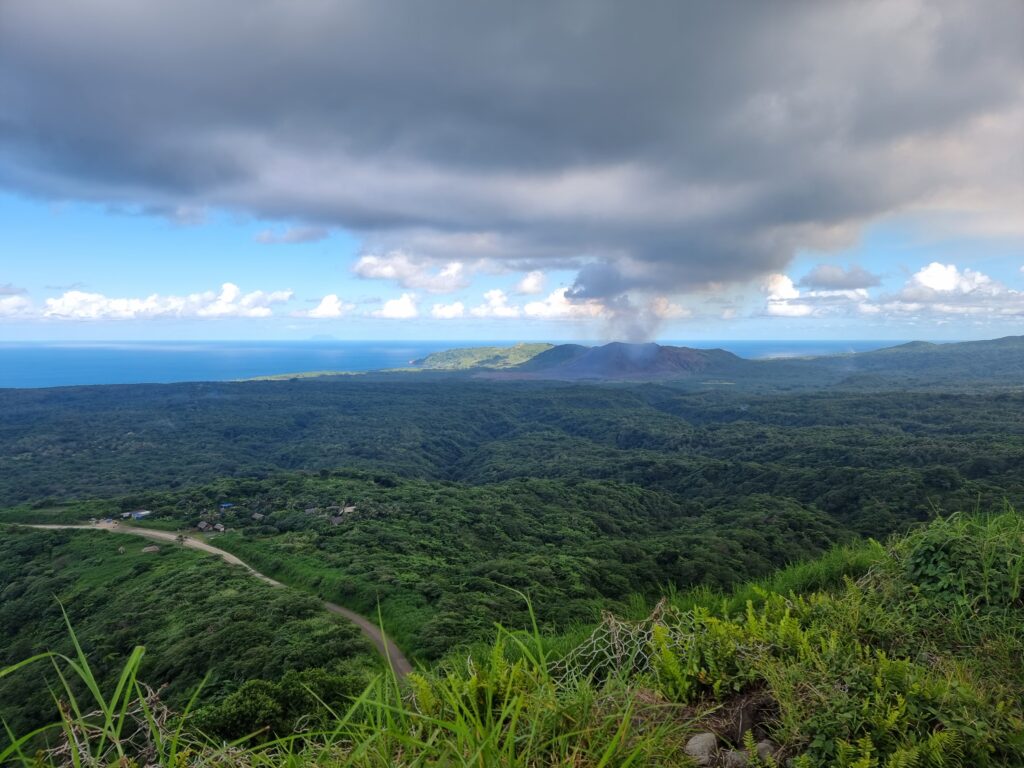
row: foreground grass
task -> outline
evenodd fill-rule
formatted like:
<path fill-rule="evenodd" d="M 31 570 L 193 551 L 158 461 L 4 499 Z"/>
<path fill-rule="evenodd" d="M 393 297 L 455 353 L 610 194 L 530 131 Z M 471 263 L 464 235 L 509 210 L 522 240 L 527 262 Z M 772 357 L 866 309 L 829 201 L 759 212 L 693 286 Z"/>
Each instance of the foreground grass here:
<path fill-rule="evenodd" d="M 700 592 L 674 596 L 643 621 L 625 621 L 609 616 L 590 636 L 573 643 L 499 629 L 493 644 L 398 682 L 390 675 L 379 676 L 349 705 L 303 733 L 271 734 L 253 720 L 253 735 L 230 743 L 203 736 L 201 717 L 168 713 L 136 677 L 142 648 L 132 653 L 116 686 L 107 694 L 92 682 L 88 660 L 76 644 L 76 656 L 42 655 L 16 665 L 48 664 L 85 682 L 91 701 L 75 700 L 66 690 L 55 695 L 60 721 L 42 733 L 11 736 L 0 764 L 97 766 L 101 765 L 374 766 L 686 766 L 683 745 L 695 731 L 717 733 L 721 759 L 747 751 L 749 766 L 892 768 L 903 766 L 1017 766 L 1024 764 L 1024 601 L 1024 518 L 1009 510 L 998 516 L 941 519 L 884 547 L 874 544 L 842 550 L 726 596 Z M 771 739 L 773 755 L 758 759 L 750 752 L 756 739 Z M 49 750 L 38 754 L 33 749 L 48 735 Z"/>
<path fill-rule="evenodd" d="M 485 664 L 470 661 L 460 670 L 448 669 L 433 675 L 411 675 L 406 686 L 392 674 L 379 677 L 355 698 L 347 712 L 333 712 L 329 727 L 267 739 L 261 730 L 232 742 L 216 741 L 192 727 L 191 703 L 181 716 L 166 711 L 156 694 L 137 679 L 144 649 L 140 646 L 131 654 L 112 692 L 103 693 L 69 622 L 76 655 L 42 654 L 0 671 L 0 678 L 32 664 L 49 663 L 58 672 L 65 689 L 56 698 L 61 721 L 19 737 L 9 733 L 10 743 L 0 754 L 0 764 L 83 766 L 131 765 L 188 766 L 273 766 L 288 765 L 375 766 L 410 765 L 578 765 L 582 766 L 675 765 L 687 722 L 677 717 L 682 708 L 655 697 L 643 702 L 625 681 L 605 681 L 600 687 L 585 682 L 567 689 L 551 676 L 538 634 L 524 637 L 501 631 Z M 76 683 L 83 683 L 89 698 L 74 697 Z M 36 746 L 45 739 L 49 747 L 40 751 Z"/>

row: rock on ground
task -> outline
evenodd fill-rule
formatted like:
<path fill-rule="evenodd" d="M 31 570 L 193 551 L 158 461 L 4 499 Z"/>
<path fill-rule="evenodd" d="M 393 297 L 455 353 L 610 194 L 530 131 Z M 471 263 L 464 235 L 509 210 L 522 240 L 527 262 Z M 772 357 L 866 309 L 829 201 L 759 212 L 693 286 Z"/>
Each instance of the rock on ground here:
<path fill-rule="evenodd" d="M 757 755 L 761 761 L 766 762 L 769 757 L 774 757 L 778 748 L 771 740 L 762 740 L 757 743 L 756 746 Z"/>
<path fill-rule="evenodd" d="M 717 737 L 714 733 L 708 732 L 695 735 L 687 741 L 684 749 L 685 753 L 696 761 L 699 766 L 711 766 L 714 761 L 715 755 L 717 751 Z"/>

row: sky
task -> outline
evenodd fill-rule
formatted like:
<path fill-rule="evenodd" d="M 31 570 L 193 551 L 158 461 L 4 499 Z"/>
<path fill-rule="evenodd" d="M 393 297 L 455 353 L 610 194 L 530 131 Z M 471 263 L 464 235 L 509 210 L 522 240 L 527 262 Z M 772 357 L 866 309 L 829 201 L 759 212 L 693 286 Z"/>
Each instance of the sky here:
<path fill-rule="evenodd" d="M 1024 333 L 1024 7 L 1018 0 L 853 0 L 710 3 L 566 1 L 489 4 L 437 0 L 409 5 L 343 0 L 141 3 L 124 0 L 4 0 L 0 10 L 0 340 L 139 339 L 964 339 Z"/>

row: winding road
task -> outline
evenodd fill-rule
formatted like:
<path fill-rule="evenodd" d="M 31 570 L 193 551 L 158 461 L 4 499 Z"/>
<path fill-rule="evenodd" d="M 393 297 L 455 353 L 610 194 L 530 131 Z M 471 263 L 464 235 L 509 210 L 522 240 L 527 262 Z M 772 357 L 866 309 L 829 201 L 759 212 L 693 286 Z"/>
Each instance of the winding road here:
<path fill-rule="evenodd" d="M 136 535 L 153 540 L 178 544 L 214 555 L 231 564 L 240 566 L 257 578 L 274 587 L 284 587 L 284 584 L 258 571 L 234 555 L 195 537 L 169 532 L 101 522 L 87 525 L 61 524 L 20 524 L 24 527 L 47 529 L 107 530 L 117 533 Z M 397 676 L 402 678 L 414 668 L 401 651 L 385 634 L 380 628 L 366 617 L 337 604 L 325 601 L 323 604 L 326 610 L 341 616 L 355 624 L 387 660 Z"/>

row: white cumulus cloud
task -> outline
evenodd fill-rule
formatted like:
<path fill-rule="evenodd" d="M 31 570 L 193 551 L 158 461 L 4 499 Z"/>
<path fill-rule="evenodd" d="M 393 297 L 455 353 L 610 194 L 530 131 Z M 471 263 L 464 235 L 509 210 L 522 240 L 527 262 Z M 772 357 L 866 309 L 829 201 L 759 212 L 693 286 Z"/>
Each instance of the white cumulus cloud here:
<path fill-rule="evenodd" d="M 966 294 L 978 292 L 987 293 L 999 292 L 1003 288 L 985 274 L 967 268 L 960 270 L 955 264 L 942 264 L 938 262 L 933 262 L 914 274 L 902 293 L 917 300 L 930 298 L 935 294 L 959 293 Z"/>
<path fill-rule="evenodd" d="M 415 295 L 411 293 L 404 293 L 398 298 L 385 301 L 382 308 L 373 312 L 372 316 L 385 319 L 411 319 L 417 317 L 419 313 Z"/>
<path fill-rule="evenodd" d="M 780 317 L 804 317 L 812 314 L 814 310 L 810 305 L 802 303 L 794 303 L 785 301 L 781 302 L 774 302 L 768 302 L 767 311 L 769 315 Z"/>
<path fill-rule="evenodd" d="M 515 288 L 515 293 L 522 295 L 538 295 L 543 292 L 546 279 L 545 274 L 539 270 L 535 270 L 527 273 L 517 284 Z"/>
<path fill-rule="evenodd" d="M 932 262 L 914 274 L 896 296 L 884 298 L 880 303 L 881 310 L 894 315 L 970 316 L 981 319 L 986 318 L 1024 315 L 1024 293 L 1011 289 L 983 273 L 967 268 L 960 269 L 957 265 Z"/>
<path fill-rule="evenodd" d="M 402 251 L 392 251 L 382 255 L 367 254 L 360 257 L 353 269 L 357 276 L 367 279 L 380 279 L 393 281 L 403 288 L 424 290 L 433 293 L 448 293 L 465 288 L 470 285 L 463 262 L 453 261 L 438 266 L 433 260 L 417 259 Z"/>
<path fill-rule="evenodd" d="M 783 274 L 775 273 L 768 276 L 762 284 L 762 290 L 766 297 L 766 311 L 768 315 L 782 317 L 802 317 L 810 315 L 814 312 L 814 308 L 809 304 L 799 301 L 801 294 L 790 277 Z"/>
<path fill-rule="evenodd" d="M 471 309 L 469 313 L 476 317 L 513 318 L 520 316 L 520 308 L 509 304 L 507 295 L 501 289 L 493 289 L 484 294 L 485 303 Z"/>
<path fill-rule="evenodd" d="M 26 297 L 19 295 L 6 295 L 0 294 L 0 317 L 14 317 L 28 314 L 31 310 L 33 304 Z"/>
<path fill-rule="evenodd" d="M 461 318 L 464 314 L 465 308 L 463 303 L 458 301 L 451 304 L 434 304 L 431 311 L 431 315 L 435 318 L 442 319 L 452 319 Z"/>
<path fill-rule="evenodd" d="M 559 288 L 549 294 L 545 299 L 527 303 L 523 309 L 525 315 L 532 318 L 549 319 L 592 319 L 602 317 L 605 313 L 605 307 L 597 300 L 570 300 L 567 296 L 569 288 Z"/>
<path fill-rule="evenodd" d="M 354 305 L 350 304 L 346 304 L 335 294 L 330 294 L 323 297 L 316 307 L 304 313 L 296 313 L 297 316 L 303 316 L 316 319 L 329 319 L 341 317 L 352 309 Z"/>
<path fill-rule="evenodd" d="M 272 306 L 290 301 L 293 294 L 290 290 L 267 292 L 259 290 L 243 294 L 238 286 L 232 283 L 224 283 L 219 292 L 210 291 L 182 296 L 152 294 L 143 298 L 111 298 L 101 294 L 77 290 L 67 291 L 58 297 L 47 299 L 42 313 L 44 317 L 54 319 L 90 320 L 111 319 L 142 319 L 175 317 L 182 318 L 267 317 L 273 315 Z"/>
<path fill-rule="evenodd" d="M 238 286 L 232 283 L 224 283 L 220 292 L 210 301 L 210 293 L 190 296 L 186 300 L 184 306 L 187 312 L 195 305 L 195 314 L 200 317 L 266 317 L 272 315 L 271 306 L 289 301 L 293 295 L 292 291 L 277 291 L 268 293 L 258 290 L 243 295 Z"/>
<path fill-rule="evenodd" d="M 764 281 L 762 288 L 766 296 L 769 301 L 784 301 L 798 298 L 800 294 L 799 290 L 796 288 L 792 279 L 786 275 L 782 274 L 771 274 Z"/>
<path fill-rule="evenodd" d="M 773 273 L 761 284 L 766 300 L 765 314 L 781 317 L 830 316 L 868 316 L 902 321 L 922 319 L 944 322 L 943 318 L 959 316 L 982 320 L 1020 316 L 1024 315 L 1024 292 L 1014 290 L 981 272 L 953 264 L 931 262 L 911 275 L 898 292 L 873 297 L 866 287 L 839 289 L 801 291 L 787 275 Z"/>

